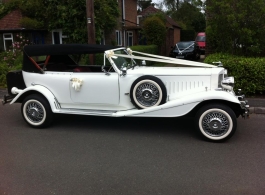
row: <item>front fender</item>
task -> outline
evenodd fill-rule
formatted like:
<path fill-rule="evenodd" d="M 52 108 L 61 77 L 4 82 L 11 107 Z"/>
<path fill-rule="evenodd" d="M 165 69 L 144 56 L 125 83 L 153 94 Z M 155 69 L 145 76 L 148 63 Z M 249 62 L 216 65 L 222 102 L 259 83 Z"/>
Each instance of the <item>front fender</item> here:
<path fill-rule="evenodd" d="M 11 104 L 16 103 L 22 96 L 24 99 L 23 95 L 27 96 L 27 93 L 31 94 L 33 94 L 28 92 L 34 92 L 34 91 L 39 93 L 43 95 L 48 101 L 50 105 L 53 112 L 55 112 L 60 106 L 52 92 L 43 86 L 39 85 L 36 85 L 28 87 L 23 90 L 13 90 L 17 92 L 17 93 L 16 97 L 9 103 Z"/>
<path fill-rule="evenodd" d="M 203 92 L 200 92 L 195 94 L 183 96 L 169 101 L 164 104 L 157 106 L 139 110 L 135 109 L 134 110 L 122 111 L 114 113 L 113 116 L 135 116 L 156 117 L 174 117 L 183 116 L 187 114 L 191 111 L 198 105 L 203 102 L 213 100 L 217 100 L 215 101 L 222 100 L 228 102 L 234 103 L 240 105 L 240 103 L 236 96 L 232 94 L 225 91 L 207 91 Z"/>
<path fill-rule="evenodd" d="M 189 95 L 184 96 L 179 98 L 173 99 L 170 102 L 173 104 L 185 103 L 183 104 L 194 102 L 199 102 L 211 100 L 222 100 L 234 103 L 240 104 L 240 102 L 237 97 L 233 94 L 229 92 L 223 91 L 203 91 L 205 92 L 201 92 Z"/>

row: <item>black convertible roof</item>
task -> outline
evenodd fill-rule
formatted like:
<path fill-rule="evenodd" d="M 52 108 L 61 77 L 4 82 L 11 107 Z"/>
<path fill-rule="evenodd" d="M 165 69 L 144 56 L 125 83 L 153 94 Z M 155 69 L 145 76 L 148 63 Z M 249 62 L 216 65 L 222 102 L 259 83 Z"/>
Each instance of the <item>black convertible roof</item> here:
<path fill-rule="evenodd" d="M 102 45 L 84 44 L 57 44 L 55 45 L 28 45 L 24 47 L 24 53 L 28 56 L 33 56 L 52 55 L 60 55 L 79 54 L 89 54 L 102 53 L 107 50 L 118 48 L 118 47 L 106 45 Z"/>

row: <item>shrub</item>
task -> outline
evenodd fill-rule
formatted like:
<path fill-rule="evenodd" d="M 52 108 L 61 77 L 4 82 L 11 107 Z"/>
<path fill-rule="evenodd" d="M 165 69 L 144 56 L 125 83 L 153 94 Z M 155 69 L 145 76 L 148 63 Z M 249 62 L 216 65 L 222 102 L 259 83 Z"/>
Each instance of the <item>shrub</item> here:
<path fill-rule="evenodd" d="M 148 44 L 153 44 L 161 46 L 164 41 L 165 41 L 166 33 L 166 27 L 165 22 L 160 18 L 162 17 L 157 15 L 153 15 L 148 17 L 143 21 L 143 25 L 142 28 L 143 28 L 142 32 L 144 36 L 147 40 Z"/>
<path fill-rule="evenodd" d="M 6 74 L 8 73 L 9 69 L 6 65 L 5 63 L 0 63 L 0 87 L 6 87 Z"/>
<path fill-rule="evenodd" d="M 28 17 L 23 17 L 20 21 L 21 26 L 25 27 L 23 28 L 32 29 L 40 29 L 44 28 L 44 25 L 40 22 L 35 19 L 32 19 Z"/>
<path fill-rule="evenodd" d="M 10 50 L 0 53 L 0 57 L 1 61 L 0 66 L 0 86 L 2 87 L 6 87 L 6 73 L 7 75 L 8 71 L 17 70 L 21 70 L 22 68 L 23 53 L 22 52 L 23 47 L 28 44 L 28 40 L 27 40 L 21 35 L 17 34 L 16 37 L 17 41 L 13 42 L 12 48 L 10 48 Z"/>
<path fill-rule="evenodd" d="M 211 63 L 215 61 L 221 61 L 223 65 L 228 71 L 228 75 L 230 76 L 234 76 L 235 78 L 235 90 L 240 89 L 242 89 L 244 93 L 249 94 L 255 94 L 264 93 L 265 91 L 265 58 L 243 57 L 220 53 L 215 53 L 217 54 L 208 55 L 204 61 L 206 63 Z"/>
<path fill-rule="evenodd" d="M 156 45 L 136 45 L 138 46 L 133 46 L 129 47 L 134 51 L 137 51 L 145 53 L 157 55 L 158 53 L 158 46 Z"/>
<path fill-rule="evenodd" d="M 156 45 L 139 45 L 130 47 L 133 51 L 135 51 L 151 54 L 158 55 L 158 46 Z M 152 66 L 156 64 L 156 62 L 150 61 L 146 61 L 146 65 L 148 66 Z"/>

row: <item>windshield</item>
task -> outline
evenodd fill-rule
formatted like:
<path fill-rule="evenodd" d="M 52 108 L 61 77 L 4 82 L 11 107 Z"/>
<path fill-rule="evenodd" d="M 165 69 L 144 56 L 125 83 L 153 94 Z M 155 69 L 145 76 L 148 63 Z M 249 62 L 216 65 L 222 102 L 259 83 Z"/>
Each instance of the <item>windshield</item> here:
<path fill-rule="evenodd" d="M 128 69 L 133 67 L 136 66 L 136 62 L 132 59 L 130 58 L 118 57 L 115 59 L 116 58 L 112 58 L 113 62 L 115 63 L 119 70 L 122 70 L 124 67 Z M 127 55 L 129 54 L 125 51 L 127 50 L 118 50 L 113 52 L 116 54 L 120 54 Z"/>
<path fill-rule="evenodd" d="M 205 42 L 205 36 L 197 36 L 196 39 L 197 42 Z"/>
<path fill-rule="evenodd" d="M 185 49 L 189 47 L 190 48 L 194 48 L 194 43 L 192 42 L 180 42 L 175 45 L 177 45 L 179 49 Z"/>

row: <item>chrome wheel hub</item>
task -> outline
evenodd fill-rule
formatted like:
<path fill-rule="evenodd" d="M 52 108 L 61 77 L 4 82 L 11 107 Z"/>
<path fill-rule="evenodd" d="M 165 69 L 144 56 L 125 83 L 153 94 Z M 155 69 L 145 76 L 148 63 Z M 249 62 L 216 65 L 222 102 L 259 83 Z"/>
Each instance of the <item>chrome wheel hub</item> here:
<path fill-rule="evenodd" d="M 152 91 L 148 89 L 144 89 L 142 92 L 142 96 L 145 100 L 149 100 L 152 96 L 153 92 Z"/>
<path fill-rule="evenodd" d="M 229 129 L 230 124 L 229 123 L 227 116 L 220 112 L 211 112 L 207 114 L 203 117 L 202 123 L 202 127 L 203 129 L 208 135 L 216 137 L 224 135 Z"/>
<path fill-rule="evenodd" d="M 140 85 L 139 85 L 136 90 L 136 98 L 138 102 L 142 105 L 146 107 L 150 107 L 154 105 L 158 102 L 160 94 L 158 89 L 154 84 L 150 83 L 144 83 Z"/>
<path fill-rule="evenodd" d="M 44 111 L 42 107 L 39 103 L 33 102 L 31 102 L 26 105 L 26 114 L 29 120 L 35 123 L 37 123 L 43 120 L 44 115 Z"/>

